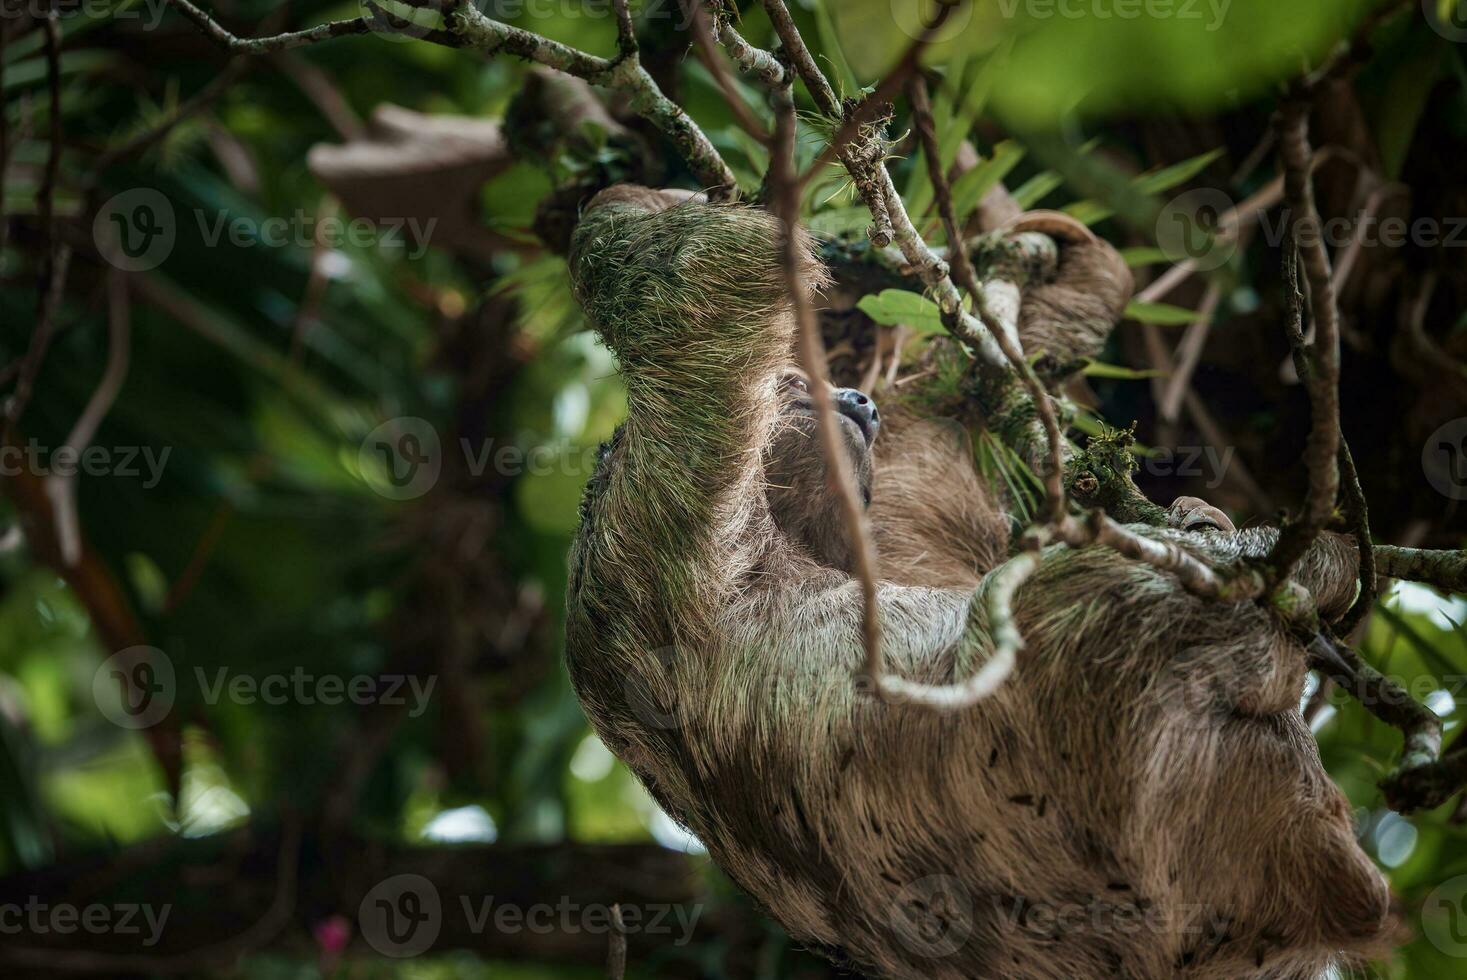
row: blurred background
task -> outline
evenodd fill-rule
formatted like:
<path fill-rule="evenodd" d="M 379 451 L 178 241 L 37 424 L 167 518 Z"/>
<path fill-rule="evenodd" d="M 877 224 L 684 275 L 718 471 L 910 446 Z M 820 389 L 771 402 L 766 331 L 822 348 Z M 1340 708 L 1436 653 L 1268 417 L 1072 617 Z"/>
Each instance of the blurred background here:
<path fill-rule="evenodd" d="M 0 465 L 0 976 L 566 978 L 605 976 L 612 902 L 623 906 L 630 977 L 811 978 L 843 975 L 796 946 L 746 902 L 588 730 L 560 663 L 566 555 L 584 482 L 625 408 L 614 366 L 571 300 L 561 251 L 578 201 L 614 179 L 696 187 L 676 153 L 622 105 L 526 65 L 383 30 L 236 59 L 164 0 L 3 0 L 0 263 L 0 392 L 7 413 Z M 1318 192 L 1344 313 L 1344 418 L 1380 542 L 1458 548 L 1467 536 L 1467 17 L 1458 2 L 1285 4 L 1263 0 L 985 0 L 956 7 L 927 63 L 943 151 L 963 219 L 1001 184 L 1025 207 L 1065 208 L 1124 250 L 1139 284 L 1128 318 L 1075 392 L 1087 432 L 1134 426 L 1137 480 L 1155 501 L 1195 493 L 1254 524 L 1303 499 L 1307 398 L 1286 366 L 1277 173 L 1268 124 L 1282 83 L 1349 43 L 1343 70 L 1319 89 L 1313 121 Z M 1384 809 L 1375 782 L 1399 752 L 1399 737 L 1338 692 L 1312 690 L 1307 705 L 1327 765 L 1354 803 L 1361 842 L 1393 882 L 1401 948 L 1366 975 L 1421 980 L 1467 976 L 1467 807 L 1401 818 Z M 881 392 L 882 367 L 939 329 L 932 310 L 862 239 L 869 217 L 835 166 L 806 195 L 806 219 L 834 265 L 870 272 L 860 307 L 826 319 L 834 369 Z M 1415 585 L 1388 589 L 1358 638 L 1365 657 L 1438 711 L 1454 739 L 1467 697 L 1467 602 Z M 633 3 L 647 69 L 704 129 L 752 196 L 768 163 L 696 54 L 676 0 Z M 791 3 L 799 26 L 842 96 L 879 81 L 920 30 L 921 5 L 898 0 Z M 484 13 L 604 56 L 615 50 L 611 5 L 593 0 L 490 0 Z M 209 13 L 239 37 L 263 36 L 372 12 L 351 3 L 218 0 Z M 930 242 L 942 243 L 926 170 L 899 103 L 893 175 Z M 800 155 L 808 164 L 830 133 L 811 110 L 802 117 Z M 772 35 L 758 4 L 741 4 L 740 30 L 766 48 Z M 1017 500 L 1033 494 L 1032 476 L 987 458 Z M 757 120 L 771 118 L 753 85 L 740 91 Z"/>

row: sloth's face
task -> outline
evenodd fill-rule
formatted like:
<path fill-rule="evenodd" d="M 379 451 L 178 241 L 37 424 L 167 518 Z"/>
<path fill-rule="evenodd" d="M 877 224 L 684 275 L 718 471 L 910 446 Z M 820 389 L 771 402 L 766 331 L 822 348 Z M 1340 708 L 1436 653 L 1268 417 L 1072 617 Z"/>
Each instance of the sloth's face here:
<path fill-rule="evenodd" d="M 769 507 L 778 527 L 824 565 L 851 571 L 851 555 L 837 497 L 828 490 L 826 468 L 819 441 L 815 406 L 808 379 L 800 372 L 790 369 L 781 378 L 779 390 L 780 413 L 777 431 L 766 452 L 765 469 Z M 873 475 L 872 447 L 880 428 L 880 414 L 872 398 L 854 388 L 831 389 L 844 451 L 849 455 L 862 503 L 869 505 Z"/>

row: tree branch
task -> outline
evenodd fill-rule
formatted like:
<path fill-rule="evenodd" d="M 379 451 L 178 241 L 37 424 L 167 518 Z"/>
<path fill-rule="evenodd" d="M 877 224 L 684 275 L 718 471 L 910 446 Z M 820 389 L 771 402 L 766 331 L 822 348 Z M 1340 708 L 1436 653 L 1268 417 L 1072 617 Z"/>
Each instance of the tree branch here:
<path fill-rule="evenodd" d="M 1017 653 L 1026 645 L 1012 614 L 1013 599 L 1018 588 L 1039 569 L 1042 558 L 1036 538 L 1027 543 L 1026 550 L 986 575 L 982 583 L 983 599 L 994 650 L 982 667 L 966 680 L 942 685 L 925 684 L 882 673 L 873 675 L 882 698 L 895 703 L 909 703 L 944 711 L 962 710 L 993 694 L 1008 678 L 1017 664 Z"/>
<path fill-rule="evenodd" d="M 712 200 L 724 200 L 736 194 L 736 179 L 705 134 L 681 107 L 666 97 L 642 65 L 636 51 L 621 54 L 614 60 L 603 59 L 487 17 L 469 0 L 459 0 L 446 16 L 452 33 L 466 44 L 494 55 L 502 52 L 571 74 L 625 95 L 630 109 L 657 127 L 676 147 Z"/>
<path fill-rule="evenodd" d="M 1388 806 L 1403 814 L 1422 809 L 1432 809 L 1444 803 L 1467 783 L 1467 753 L 1458 752 L 1439 760 L 1442 743 L 1442 721 L 1436 714 L 1418 702 L 1394 681 L 1367 664 L 1355 650 L 1322 632 L 1309 643 L 1310 661 L 1360 701 L 1361 705 L 1375 717 L 1401 731 L 1404 739 L 1401 758 L 1396 769 L 1381 782 Z"/>
<path fill-rule="evenodd" d="M 794 157 L 797 122 L 789 85 L 775 92 L 776 121 L 774 146 L 768 178 L 774 210 L 783 227 L 781 254 L 785 281 L 796 319 L 798 360 L 808 377 L 817 420 L 818 438 L 832 492 L 836 495 L 847 532 L 862 596 L 862 630 L 866 673 L 877 683 L 882 676 L 881 632 L 876 580 L 876 557 L 867 515 L 859 499 L 850 461 L 843 449 L 828 379 L 828 368 L 817 319 L 805 284 L 801 281 L 800 192 Z"/>
<path fill-rule="evenodd" d="M 1459 595 L 1467 595 L 1467 550 L 1441 551 L 1381 545 L 1374 549 L 1380 573 L 1396 579 L 1425 583 Z"/>
<path fill-rule="evenodd" d="M 714 25 L 718 42 L 724 47 L 743 73 L 755 76 L 767 87 L 776 88 L 786 84 L 785 69 L 776 58 L 769 53 L 750 45 L 732 25 L 729 16 L 723 9 L 719 0 L 709 0 L 709 7 L 714 9 Z M 688 0 L 688 4 L 697 4 L 702 0 Z"/>
<path fill-rule="evenodd" d="M 91 443 L 97 429 L 111 407 L 127 375 L 130 350 L 130 309 L 126 281 L 121 271 L 111 270 L 107 276 L 109 341 L 108 359 L 102 377 L 63 445 L 57 452 L 71 451 L 78 460 Z M 73 471 L 67 475 L 49 475 L 45 481 L 45 489 L 51 503 L 61 561 L 69 567 L 75 567 L 81 559 L 81 532 L 75 497 L 77 474 Z"/>
<path fill-rule="evenodd" d="M 1329 260 L 1314 199 L 1311 172 L 1313 153 L 1308 141 L 1309 101 L 1297 95 L 1284 103 L 1275 120 L 1285 180 L 1285 202 L 1288 213 L 1291 243 L 1303 261 L 1316 330 L 1308 388 L 1311 406 L 1311 427 L 1304 455 L 1309 477 L 1309 489 L 1304 511 L 1297 521 L 1286 524 L 1265 563 L 1273 586 L 1284 582 L 1333 516 L 1339 487 L 1338 455 L 1342 441 L 1339 416 L 1339 315 Z M 1290 289 L 1297 295 L 1297 283 L 1290 281 Z"/>
<path fill-rule="evenodd" d="M 329 22 L 309 29 L 252 39 L 238 37 L 226 29 L 201 9 L 188 0 L 167 0 L 182 14 L 197 25 L 202 31 L 228 50 L 241 54 L 256 55 L 285 50 L 348 35 L 370 33 L 372 24 L 364 17 Z"/>
<path fill-rule="evenodd" d="M 756 119 L 738 90 L 734 80 L 718 52 L 707 12 L 702 5 L 702 0 L 686 0 L 687 11 L 692 23 L 692 35 L 701 59 L 717 83 L 727 105 L 741 128 L 766 148 L 771 142 L 771 137 L 763 125 Z"/>

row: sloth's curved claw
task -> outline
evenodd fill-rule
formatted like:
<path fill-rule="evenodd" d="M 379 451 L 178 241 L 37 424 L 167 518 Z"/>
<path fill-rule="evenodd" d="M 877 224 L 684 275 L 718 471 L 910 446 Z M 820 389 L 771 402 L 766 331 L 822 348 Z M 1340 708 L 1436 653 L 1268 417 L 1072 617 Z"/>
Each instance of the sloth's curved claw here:
<path fill-rule="evenodd" d="M 1025 232 L 1037 232 L 1045 234 L 1061 242 L 1071 244 L 1090 244 L 1098 241 L 1097 236 L 1083 223 L 1072 216 L 1060 211 L 1040 209 L 1023 213 L 1006 224 L 1002 230 L 1005 236 Z"/>

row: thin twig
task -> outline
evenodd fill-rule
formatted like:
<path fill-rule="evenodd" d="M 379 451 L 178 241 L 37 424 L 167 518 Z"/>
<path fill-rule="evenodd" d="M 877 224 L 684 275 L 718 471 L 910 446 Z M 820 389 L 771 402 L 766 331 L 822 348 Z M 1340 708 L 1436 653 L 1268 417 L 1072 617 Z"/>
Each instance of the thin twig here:
<path fill-rule="evenodd" d="M 1377 593 L 1375 552 L 1370 529 L 1368 505 L 1348 443 L 1341 432 L 1339 439 L 1337 462 L 1345 498 L 1345 508 L 1357 546 L 1360 589 L 1355 601 L 1336 626 L 1341 635 L 1347 636 L 1374 605 Z M 1286 333 L 1290 344 L 1292 363 L 1298 376 L 1311 392 L 1316 382 L 1314 364 L 1309 360 L 1303 326 L 1303 298 L 1298 289 L 1297 251 L 1288 247 L 1284 257 L 1284 268 L 1290 313 L 1286 323 Z"/>
<path fill-rule="evenodd" d="M 777 35 L 780 39 L 782 51 L 810 94 L 819 112 L 829 118 L 840 118 L 841 106 L 831 86 L 804 42 L 783 0 L 764 0 L 764 7 Z"/>
<path fill-rule="evenodd" d="M 259 38 L 240 38 L 229 31 L 189 0 L 168 0 L 172 5 L 215 41 L 231 51 L 243 54 L 257 55 L 294 48 L 348 35 L 369 33 L 373 25 L 364 17 L 334 21 L 301 31 L 290 32 Z"/>
<path fill-rule="evenodd" d="M 1079 548 L 1101 543 L 1125 556 L 1176 575 L 1182 586 L 1195 595 L 1214 600 L 1237 600 L 1257 595 L 1262 590 L 1259 582 L 1249 574 L 1224 575 L 1176 544 L 1139 535 L 1117 523 L 1099 509 L 1089 513 L 1083 522 L 1068 517 L 1060 522 L 1056 530 L 1057 536 L 1071 547 Z"/>
<path fill-rule="evenodd" d="M 1370 527 L 1368 504 L 1350 448 L 1342 438 L 1339 455 L 1339 462 L 1346 515 L 1358 547 L 1360 591 L 1355 601 L 1336 626 L 1342 636 L 1348 637 L 1361 620 L 1373 607 L 1377 597 L 1377 574 L 1375 550 Z"/>
<path fill-rule="evenodd" d="M 130 351 L 130 305 L 126 280 L 123 273 L 114 269 L 107 276 L 109 342 L 108 357 L 103 375 L 58 453 L 70 453 L 72 458 L 79 459 L 92 442 L 98 428 L 113 404 L 127 376 Z M 80 521 L 76 506 L 76 472 L 65 475 L 50 475 L 46 479 L 45 489 L 51 501 L 61 558 L 68 567 L 76 567 L 81 557 Z"/>
<path fill-rule="evenodd" d="M 8 242 L 9 219 L 5 204 L 6 176 L 10 157 L 9 108 L 8 104 L 0 104 L 0 273 L 3 273 L 3 258 Z M 9 27 L 9 18 L 0 17 L 0 92 L 3 92 Z"/>
<path fill-rule="evenodd" d="M 1329 257 L 1325 249 L 1318 213 L 1315 206 L 1311 174 L 1312 151 L 1307 136 L 1309 102 L 1297 97 L 1285 102 L 1276 119 L 1280 155 L 1283 165 L 1291 241 L 1289 252 L 1296 248 L 1303 263 L 1317 337 L 1312 348 L 1312 377 L 1308 385 L 1311 407 L 1311 427 L 1303 458 L 1309 475 L 1308 497 L 1301 517 L 1283 528 L 1277 543 L 1265 561 L 1274 586 L 1285 581 L 1334 514 L 1339 485 L 1338 457 L 1341 440 L 1339 413 L 1339 314 L 1334 291 Z M 1289 288 L 1297 295 L 1297 285 L 1291 281 Z"/>
<path fill-rule="evenodd" d="M 701 59 L 718 85 L 726 103 L 740 127 L 762 145 L 769 146 L 771 141 L 770 134 L 754 115 L 739 92 L 735 80 L 718 52 L 709 21 L 709 17 L 700 0 L 685 0 L 692 25 L 692 35 Z"/>
<path fill-rule="evenodd" d="M 1159 406 L 1159 412 L 1164 420 L 1171 422 L 1177 420 L 1186 391 L 1190 388 L 1192 376 L 1198 364 L 1209 333 L 1214 315 L 1222 297 L 1222 290 L 1216 281 L 1207 284 L 1194 321 L 1188 327 L 1175 351 L 1177 359 L 1175 367 L 1166 379 Z"/>
<path fill-rule="evenodd" d="M 1462 768 L 1462 759 L 1439 759 L 1442 743 L 1442 721 L 1436 714 L 1418 702 L 1398 684 L 1365 662 L 1355 650 L 1324 632 L 1315 636 L 1309 646 L 1310 661 L 1355 697 L 1370 714 L 1402 731 L 1404 741 L 1401 759 L 1396 770 L 1382 782 L 1388 804 L 1399 813 L 1440 806 L 1467 781 L 1467 768 Z"/>
<path fill-rule="evenodd" d="M 624 922 L 619 903 L 611 905 L 611 928 L 609 937 L 607 971 L 609 980 L 624 980 L 627 954 L 627 942 Z"/>
<path fill-rule="evenodd" d="M 1034 574 L 1041 565 L 1042 556 L 1036 540 L 1018 555 L 985 576 L 981 586 L 989 633 L 995 648 L 982 667 L 966 680 L 950 684 L 934 685 L 911 681 L 898 676 L 882 674 L 877 676 L 878 689 L 884 698 L 895 703 L 908 703 L 943 711 L 962 710 L 993 694 L 1011 675 L 1017 663 L 1017 654 L 1026 645 L 1012 613 L 1013 600 L 1018 588 Z"/>
<path fill-rule="evenodd" d="M 302 31 L 251 39 L 238 38 L 188 0 L 168 0 L 205 33 L 232 52 L 254 55 L 271 53 L 382 27 L 444 46 L 478 48 L 492 56 L 503 53 L 565 72 L 625 95 L 630 109 L 653 124 L 676 146 L 713 201 L 729 198 L 736 192 L 736 179 L 708 138 L 682 109 L 667 98 L 639 61 L 634 30 L 626 0 L 617 0 L 618 56 L 609 60 L 490 18 L 468 0 L 418 4 L 421 8 L 442 11 L 449 29 L 426 29 L 388 13 L 370 0 L 364 0 L 372 16 L 332 22 Z"/>
<path fill-rule="evenodd" d="M 768 178 L 774 209 L 782 224 L 782 262 L 788 292 L 796 320 L 798 361 L 808 377 L 817 419 L 818 437 L 832 491 L 838 500 L 854 561 L 854 571 L 862 593 L 862 630 L 866 672 L 873 681 L 882 677 L 881 630 L 877 597 L 875 550 L 865 510 L 860 502 L 850 461 L 843 448 L 827 377 L 826 358 L 813 306 L 800 275 L 801 251 L 799 221 L 800 195 L 794 160 L 796 117 L 788 86 L 776 94 L 775 143 Z"/>

